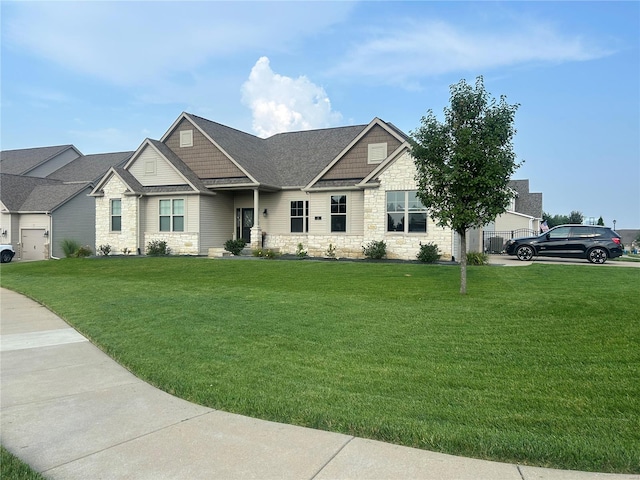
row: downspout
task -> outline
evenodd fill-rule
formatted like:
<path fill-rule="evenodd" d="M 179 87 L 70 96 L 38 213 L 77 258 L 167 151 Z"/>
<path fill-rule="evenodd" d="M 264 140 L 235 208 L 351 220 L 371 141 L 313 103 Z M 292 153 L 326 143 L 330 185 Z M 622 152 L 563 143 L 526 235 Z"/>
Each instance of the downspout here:
<path fill-rule="evenodd" d="M 61 258 L 57 257 L 53 257 L 53 239 L 54 235 L 53 233 L 54 231 L 52 227 L 53 227 L 53 221 L 51 213 L 47 213 L 48 218 L 49 216 L 49 222 L 48 220 L 49 226 L 48 230 L 49 232 L 49 259 L 59 260 Z"/>
<path fill-rule="evenodd" d="M 136 244 L 137 254 L 141 256 L 141 249 L 140 238 L 141 234 L 140 231 L 141 227 L 140 222 L 140 200 L 142 196 L 143 195 L 138 195 L 136 198 Z"/>

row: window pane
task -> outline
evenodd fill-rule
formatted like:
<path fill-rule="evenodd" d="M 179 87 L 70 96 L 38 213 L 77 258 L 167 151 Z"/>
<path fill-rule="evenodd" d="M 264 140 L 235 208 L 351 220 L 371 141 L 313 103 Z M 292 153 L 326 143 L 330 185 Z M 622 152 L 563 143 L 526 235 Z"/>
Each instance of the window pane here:
<path fill-rule="evenodd" d="M 161 216 L 160 219 L 160 231 L 170 231 L 170 218 L 172 217 L 166 216 Z"/>
<path fill-rule="evenodd" d="M 171 201 L 169 200 L 160 200 L 159 205 L 159 209 L 160 215 L 170 215 L 171 213 Z"/>
<path fill-rule="evenodd" d="M 417 196 L 417 192 L 413 191 L 409 191 L 411 192 L 408 192 L 408 205 L 409 210 L 415 211 L 418 210 L 425 210 L 425 208 L 420 200 Z"/>
<path fill-rule="evenodd" d="M 111 200 L 111 211 L 112 215 L 121 215 L 121 200 L 117 199 L 119 200 Z"/>
<path fill-rule="evenodd" d="M 303 232 L 303 220 L 302 216 L 297 218 L 291 218 L 291 232 Z"/>
<path fill-rule="evenodd" d="M 184 217 L 182 216 L 174 216 L 173 219 L 173 231 L 180 232 L 184 231 Z"/>
<path fill-rule="evenodd" d="M 550 234 L 550 238 L 561 238 L 559 239 L 567 238 L 569 237 L 570 229 L 570 227 L 562 227 L 551 230 L 549 233 Z"/>
<path fill-rule="evenodd" d="M 387 213 L 387 231 L 394 232 L 404 232 L 404 214 L 400 213 Z"/>
<path fill-rule="evenodd" d="M 331 231 L 334 232 L 346 232 L 346 215 L 332 215 L 331 218 Z"/>
<path fill-rule="evenodd" d="M 111 230 L 114 231 L 121 231 L 121 217 L 119 216 L 112 216 L 111 219 Z"/>
<path fill-rule="evenodd" d="M 387 192 L 387 212 L 400 212 L 404 211 L 405 197 L 405 192 Z"/>
<path fill-rule="evenodd" d="M 426 232 L 427 220 L 427 215 L 424 213 L 409 213 L 409 232 Z"/>
<path fill-rule="evenodd" d="M 173 214 L 176 215 L 183 215 L 184 213 L 184 200 L 182 199 L 176 199 L 178 200 L 173 200 Z"/>
<path fill-rule="evenodd" d="M 331 213 L 342 213 L 346 214 L 346 198 L 345 194 L 340 196 L 331 196 Z"/>

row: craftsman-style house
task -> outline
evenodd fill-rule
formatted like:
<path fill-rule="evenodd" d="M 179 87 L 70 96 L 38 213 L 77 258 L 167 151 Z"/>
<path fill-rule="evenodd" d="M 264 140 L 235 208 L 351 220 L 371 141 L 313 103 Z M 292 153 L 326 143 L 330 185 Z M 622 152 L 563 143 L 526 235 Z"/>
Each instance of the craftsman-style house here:
<path fill-rule="evenodd" d="M 144 253 L 146 244 L 155 240 L 166 241 L 173 253 L 198 255 L 221 254 L 225 241 L 243 237 L 251 248 L 272 248 L 284 253 L 294 253 L 300 243 L 312 256 L 324 256 L 331 244 L 337 257 L 363 257 L 362 247 L 372 241 L 386 241 L 388 258 L 415 259 L 421 244 L 432 242 L 438 245 L 444 258 L 452 258 L 454 236 L 450 230 L 436 226 L 416 196 L 415 169 L 407 136 L 393 125 L 376 118 L 368 124 L 279 134 L 263 139 L 188 113 L 182 113 L 160 140 L 146 139 L 123 166 L 111 168 L 90 193 L 96 200 L 96 246 L 107 243 L 115 253 L 126 251 Z"/>

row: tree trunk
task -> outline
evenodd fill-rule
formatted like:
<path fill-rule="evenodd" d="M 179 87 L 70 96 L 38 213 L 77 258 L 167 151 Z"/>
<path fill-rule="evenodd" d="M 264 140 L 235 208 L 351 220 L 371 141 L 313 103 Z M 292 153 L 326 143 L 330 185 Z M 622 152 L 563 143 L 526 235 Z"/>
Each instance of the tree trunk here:
<path fill-rule="evenodd" d="M 466 231 L 463 230 L 462 232 L 458 232 L 460 236 L 460 271 L 461 275 L 460 280 L 460 294 L 464 295 L 466 294 L 467 278 L 467 264 Z"/>

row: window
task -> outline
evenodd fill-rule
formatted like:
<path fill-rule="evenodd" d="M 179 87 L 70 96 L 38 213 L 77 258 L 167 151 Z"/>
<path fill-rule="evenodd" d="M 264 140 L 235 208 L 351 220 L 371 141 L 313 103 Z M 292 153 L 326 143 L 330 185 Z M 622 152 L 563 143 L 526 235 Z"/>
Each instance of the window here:
<path fill-rule="evenodd" d="M 184 231 L 184 199 L 164 199 L 159 201 L 159 231 L 167 231 L 180 232 Z"/>
<path fill-rule="evenodd" d="M 387 193 L 387 231 L 392 232 L 415 233 L 422 233 L 426 232 L 427 222 L 427 210 L 417 196 L 417 191 L 391 191 Z"/>
<path fill-rule="evenodd" d="M 180 147 L 192 147 L 193 145 L 193 130 L 183 130 L 185 131 L 180 131 Z"/>
<path fill-rule="evenodd" d="M 121 231 L 121 199 L 111 199 L 111 231 Z"/>
<path fill-rule="evenodd" d="M 368 163 L 371 164 L 381 163 L 387 156 L 387 142 L 383 143 L 369 144 L 368 147 Z"/>
<path fill-rule="evenodd" d="M 291 201 L 291 233 L 300 232 L 308 232 L 308 225 L 309 205 L 309 201 Z"/>
<path fill-rule="evenodd" d="M 346 195 L 339 195 L 335 196 L 331 196 L 331 232 L 346 232 L 346 202 L 347 200 Z"/>

